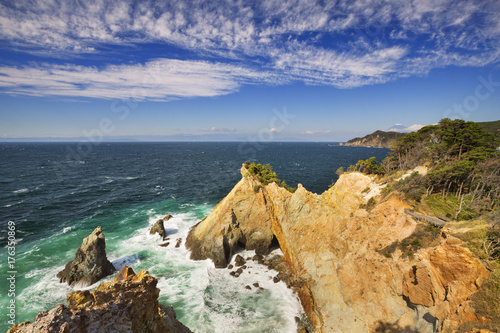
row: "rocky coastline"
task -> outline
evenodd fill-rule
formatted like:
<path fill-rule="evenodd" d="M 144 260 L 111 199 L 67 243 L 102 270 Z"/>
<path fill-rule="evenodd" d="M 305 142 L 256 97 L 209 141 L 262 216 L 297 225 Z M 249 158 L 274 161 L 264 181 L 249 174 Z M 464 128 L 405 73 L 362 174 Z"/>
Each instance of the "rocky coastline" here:
<path fill-rule="evenodd" d="M 357 137 L 352 139 L 348 141 L 344 144 L 346 146 L 365 147 L 390 148 L 394 146 L 398 140 L 406 134 L 406 133 L 393 132 L 389 132 L 378 130 L 374 132 L 363 137 Z"/>
<path fill-rule="evenodd" d="M 87 290 L 71 292 L 67 297 L 68 306 L 60 305 L 51 310 L 39 313 L 33 323 L 25 322 L 14 326 L 6 333 L 51 332 L 58 332 L 62 333 L 71 332 L 89 333 L 96 332 L 137 332 L 160 333 L 191 333 L 189 329 L 177 320 L 175 312 L 172 307 L 166 307 L 158 303 L 158 298 L 160 290 L 156 287 L 158 280 L 150 275 L 147 271 L 142 271 L 137 274 L 129 267 L 124 266 L 113 281 L 102 284 L 91 293 Z"/>
<path fill-rule="evenodd" d="M 320 195 L 309 192 L 300 184 L 294 193 L 274 183 L 262 184 L 258 177 L 251 175 L 245 163 L 240 170 L 242 178 L 210 214 L 191 229 L 185 243 L 193 260 L 211 259 L 217 268 L 234 268 L 229 264 L 238 249 L 255 250 L 256 255 L 251 259 L 279 272 L 274 282 L 283 281 L 299 295 L 306 317 L 296 318 L 299 332 L 417 332 L 421 333 L 454 332 L 465 322 L 484 323 L 489 320 L 476 314 L 470 304 L 472 295 L 478 290 L 490 273 L 485 266 L 446 228 L 442 229 L 433 246 L 422 248 L 408 257 L 399 247 L 389 255 L 386 249 L 415 234 L 420 224 L 404 211 L 411 207 L 396 195 L 380 196 L 380 185 L 376 183 L 374 177 L 356 172 L 344 173 L 329 190 Z M 145 271 L 135 274 L 131 268 L 124 266 L 113 281 L 103 284 L 93 291 L 75 291 L 67 296 L 68 306 L 62 305 L 39 314 L 33 323 L 27 322 L 15 325 L 7 332 L 88 332 L 105 331 L 150 332 L 191 332 L 177 320 L 173 308 L 158 304 L 157 280 Z M 61 281 L 72 286 L 89 285 L 116 271 L 106 257 L 104 234 L 99 226 L 84 240 L 75 257 L 58 275 Z M 157 233 L 166 241 L 163 221 L 169 220 L 170 214 L 156 223 L 149 233 Z M 245 259 L 237 255 L 234 262 L 237 269 L 230 274 L 237 277 L 245 267 Z M 283 256 L 265 256 L 277 247 L 281 249 Z M 176 247 L 182 242 L 178 238 Z"/>
<path fill-rule="evenodd" d="M 194 260 L 212 259 L 217 267 L 226 267 L 237 247 L 252 249 L 261 254 L 269 253 L 272 243 L 278 243 L 284 254 L 284 259 L 294 279 L 300 281 L 295 287 L 310 322 L 309 332 L 382 332 L 389 328 L 394 332 L 430 332 L 456 330 L 462 323 L 470 321 L 481 323 L 488 320 L 475 314 L 469 305 L 471 295 L 478 290 L 489 273 L 482 263 L 454 237 L 444 229 L 439 237 L 437 246 L 421 249 L 412 257 L 405 256 L 399 248 L 390 256 L 384 256 L 381 250 L 412 235 L 417 229 L 418 222 L 404 212 L 409 206 L 395 195 L 390 195 L 382 200 L 372 191 L 367 195 L 366 188 L 376 188 L 372 177 L 355 172 L 342 175 L 334 186 L 321 195 L 309 192 L 299 184 L 297 191 L 293 194 L 275 184 L 262 185 L 243 165 L 241 171 L 242 179 L 205 219 L 191 229 L 186 244 Z M 371 197 L 377 202 L 370 210 L 364 208 Z"/>

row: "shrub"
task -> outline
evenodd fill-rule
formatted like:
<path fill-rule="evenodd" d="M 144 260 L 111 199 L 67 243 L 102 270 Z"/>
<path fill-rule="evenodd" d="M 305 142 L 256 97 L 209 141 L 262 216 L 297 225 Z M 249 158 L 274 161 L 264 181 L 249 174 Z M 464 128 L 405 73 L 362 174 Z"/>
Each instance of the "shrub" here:
<path fill-rule="evenodd" d="M 253 163 L 247 165 L 245 162 L 245 166 L 248 168 L 249 173 L 258 178 L 262 185 L 267 185 L 274 182 L 279 186 L 284 188 L 293 194 L 296 190 L 296 188 L 291 187 L 287 185 L 285 181 L 281 181 L 273 170 L 270 164 L 265 164 L 265 165 Z"/>
<path fill-rule="evenodd" d="M 257 192 L 260 190 L 261 186 L 260 184 L 254 186 L 254 191 Z"/>
<path fill-rule="evenodd" d="M 364 160 L 360 160 L 354 165 L 349 166 L 348 171 L 358 171 L 367 174 L 384 175 L 385 173 L 385 168 L 383 164 L 378 165 L 378 163 L 376 159 L 376 157 L 371 157 L 368 159 Z M 336 171 L 338 173 L 340 169 Z"/>
<path fill-rule="evenodd" d="M 405 199 L 412 200 L 419 203 L 426 191 L 425 186 L 425 177 L 421 176 L 418 172 L 414 172 L 409 176 L 394 183 L 387 187 L 382 190 L 382 193 L 386 194 L 394 191 L 398 191 L 403 195 Z"/>

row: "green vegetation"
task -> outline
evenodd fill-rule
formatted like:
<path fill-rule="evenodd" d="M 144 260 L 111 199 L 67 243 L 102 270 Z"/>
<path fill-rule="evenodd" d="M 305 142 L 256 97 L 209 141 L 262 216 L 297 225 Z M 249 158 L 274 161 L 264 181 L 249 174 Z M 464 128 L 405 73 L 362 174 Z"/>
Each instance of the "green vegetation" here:
<path fill-rule="evenodd" d="M 390 181 L 400 174 L 419 166 L 426 166 L 429 170 L 428 174 L 424 176 L 417 173 L 396 182 L 390 182 L 384 192 L 388 193 L 397 192 L 417 208 L 433 214 L 460 220 L 476 218 L 494 210 L 500 204 L 500 152 L 495 150 L 499 144 L 496 135 L 486 131 L 477 123 L 460 120 L 452 120 L 445 118 L 436 125 L 427 126 L 401 137 L 391 150 L 390 155 L 379 165 L 374 157 L 365 160 L 361 160 L 355 165 L 349 167 L 349 171 L 358 171 L 368 174 L 378 175 L 380 180 Z M 496 123 L 491 122 L 487 125 L 497 129 Z"/>
<path fill-rule="evenodd" d="M 492 271 L 489 278 L 477 292 L 472 297 L 472 306 L 477 314 L 491 319 L 489 323 L 481 324 L 473 323 L 474 327 L 493 330 L 500 328 L 500 264 L 496 263 L 489 266 Z M 460 331 L 468 328 L 464 324 Z"/>
<path fill-rule="evenodd" d="M 248 169 L 249 173 L 258 178 L 262 185 L 266 185 L 271 183 L 275 183 L 279 186 L 284 188 L 293 194 L 297 189 L 287 185 L 285 181 L 281 181 L 273 170 L 270 164 L 265 164 L 265 165 L 253 163 L 246 162 L 245 165 Z M 254 188 L 255 193 L 261 188 L 258 184 Z M 258 185 L 259 187 L 256 189 Z"/>
<path fill-rule="evenodd" d="M 361 138 L 359 137 L 347 141 L 346 146 L 357 146 L 359 145 L 364 146 L 387 147 L 391 147 L 402 137 L 407 134 L 405 133 L 393 132 L 389 132 L 378 130 Z"/>
<path fill-rule="evenodd" d="M 500 120 L 496 120 L 498 121 L 484 122 L 478 122 L 477 124 L 481 126 L 484 130 L 490 133 L 497 135 L 497 136 L 500 135 Z"/>
<path fill-rule="evenodd" d="M 402 136 L 393 147 L 389 156 L 379 165 L 373 157 L 349 167 L 348 171 L 358 171 L 377 176 L 378 181 L 388 183 L 382 194 L 396 193 L 407 201 L 416 210 L 428 215 L 433 215 L 448 222 L 446 227 L 454 231 L 453 235 L 463 240 L 463 245 L 469 248 L 473 254 L 487 265 L 492 274 L 479 290 L 472 297 L 472 306 L 477 314 L 487 317 L 492 320 L 486 324 L 466 323 L 460 327 L 459 332 L 469 332 L 473 328 L 497 329 L 500 324 L 500 152 L 496 149 L 499 145 L 500 121 L 480 124 L 461 120 L 452 120 L 444 118 L 438 124 L 424 127 L 418 131 Z M 379 250 L 382 255 L 390 258 L 396 250 L 401 251 L 402 256 L 413 257 L 414 253 L 420 249 L 437 245 L 440 240 L 440 228 L 426 223 L 418 223 L 415 232 L 407 238 Z M 425 175 L 415 172 L 405 177 L 403 175 L 418 166 L 424 166 L 428 169 Z"/>
<path fill-rule="evenodd" d="M 460 174 L 463 168 L 468 169 L 470 165 L 469 161 L 475 162 L 488 159 L 495 151 L 497 144 L 495 135 L 487 132 L 475 122 L 466 122 L 462 120 L 452 120 L 445 118 L 440 121 L 437 125 L 432 125 L 424 127 L 401 138 L 392 150 L 392 156 L 384 162 L 388 171 L 399 169 L 407 170 L 426 163 L 432 164 L 433 169 L 437 170 L 444 167 L 449 167 L 446 171 L 453 170 Z M 454 163 L 461 163 L 454 167 Z"/>
<path fill-rule="evenodd" d="M 425 192 L 425 188 L 423 185 L 423 177 L 418 172 L 414 172 L 409 176 L 405 178 L 392 183 L 387 186 L 383 189 L 383 193 L 386 194 L 393 192 L 398 192 L 404 194 L 406 199 L 412 202 L 420 202 L 422 196 Z"/>
<path fill-rule="evenodd" d="M 370 157 L 369 159 L 365 160 L 360 160 L 355 164 L 357 165 L 351 165 L 348 169 L 348 171 L 357 171 L 362 172 L 368 174 L 372 174 L 381 175 L 385 173 L 384 166 L 384 165 L 378 163 L 375 157 Z"/>
<path fill-rule="evenodd" d="M 471 305 L 475 312 L 480 315 L 492 320 L 483 324 L 472 322 L 463 324 L 457 332 L 470 332 L 471 328 L 484 329 L 494 329 L 500 327 L 500 226 L 500 213 L 496 211 L 484 218 L 471 221 L 466 221 L 449 223 L 448 225 L 460 231 L 454 235 L 462 240 L 469 249 L 486 264 L 491 273 L 489 277 L 480 288 L 479 291 L 472 295 L 472 301 Z"/>

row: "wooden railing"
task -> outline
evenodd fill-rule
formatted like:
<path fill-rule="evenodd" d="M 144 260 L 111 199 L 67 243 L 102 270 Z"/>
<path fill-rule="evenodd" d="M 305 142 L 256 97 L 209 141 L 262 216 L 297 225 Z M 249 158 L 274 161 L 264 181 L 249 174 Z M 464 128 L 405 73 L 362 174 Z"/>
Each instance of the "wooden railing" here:
<path fill-rule="evenodd" d="M 423 214 L 417 213 L 412 210 L 405 208 L 404 211 L 407 214 L 419 220 L 422 220 L 434 225 L 442 227 L 446 224 L 446 221 L 440 219 L 435 217 L 431 217 Z"/>

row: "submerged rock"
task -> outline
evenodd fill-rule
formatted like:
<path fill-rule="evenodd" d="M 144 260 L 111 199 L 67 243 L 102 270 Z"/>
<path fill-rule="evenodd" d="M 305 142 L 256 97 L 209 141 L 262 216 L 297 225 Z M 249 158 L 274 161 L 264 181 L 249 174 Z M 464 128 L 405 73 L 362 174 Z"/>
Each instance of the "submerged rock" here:
<path fill-rule="evenodd" d="M 160 219 L 153 225 L 153 226 L 150 231 L 150 234 L 153 235 L 156 233 L 158 233 L 162 238 L 163 239 L 165 238 L 166 234 L 164 226 L 164 220 Z"/>
<path fill-rule="evenodd" d="M 245 260 L 241 255 L 237 255 L 235 259 L 235 266 L 237 267 L 245 265 L 246 261 Z"/>
<path fill-rule="evenodd" d="M 191 333 L 189 329 L 176 319 L 176 314 L 172 307 L 166 307 L 158 303 L 159 290 L 156 286 L 158 281 L 143 270 L 136 275 L 131 268 L 125 266 L 114 280 L 99 286 L 92 294 L 88 290 L 82 291 L 75 291 L 67 296 L 68 306 L 60 305 L 49 311 L 40 312 L 33 323 L 27 322 L 15 325 L 7 333 L 50 332 L 78 332 L 82 333 L 101 332 L 128 332 L 161 333 L 166 332 Z"/>
<path fill-rule="evenodd" d="M 82 244 L 75 254 L 75 259 L 67 263 L 64 269 L 60 272 L 57 275 L 61 283 L 67 282 L 72 287 L 76 285 L 83 286 L 88 286 L 93 284 L 99 280 L 113 273 L 115 269 L 111 262 L 107 259 L 105 249 L 105 239 L 101 227 L 97 227 L 91 234 L 83 240 Z"/>

